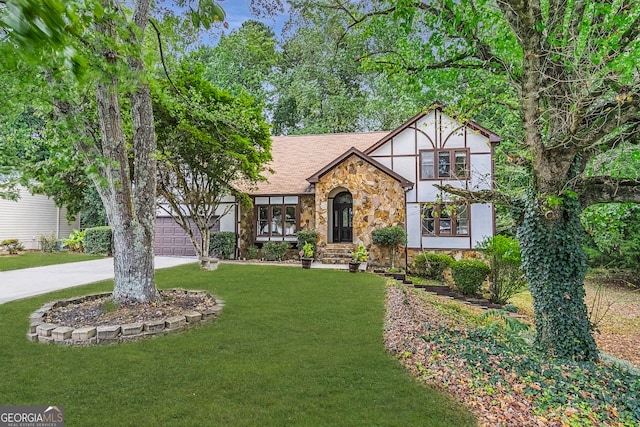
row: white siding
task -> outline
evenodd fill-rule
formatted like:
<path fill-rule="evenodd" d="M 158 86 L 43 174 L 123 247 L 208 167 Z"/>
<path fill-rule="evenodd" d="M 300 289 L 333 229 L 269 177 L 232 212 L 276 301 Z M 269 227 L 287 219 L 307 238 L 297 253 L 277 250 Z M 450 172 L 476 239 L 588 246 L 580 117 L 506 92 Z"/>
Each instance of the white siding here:
<path fill-rule="evenodd" d="M 492 159 L 491 154 L 472 154 L 470 157 L 470 173 L 471 171 L 470 189 L 477 190 L 491 189 L 492 180 L 491 176 L 492 164 Z"/>
<path fill-rule="evenodd" d="M 53 200 L 43 195 L 32 195 L 24 188 L 19 188 L 20 197 L 18 201 L 12 201 L 0 199 L 0 241 L 7 239 L 19 239 L 26 249 L 40 249 L 39 236 L 53 233 L 58 238 L 67 238 L 74 228 L 79 229 L 79 219 L 70 224 L 66 223 L 66 210 L 57 208 Z"/>
<path fill-rule="evenodd" d="M 420 205 L 416 203 L 407 204 L 407 237 L 408 239 L 407 246 L 411 248 L 417 248 L 421 247 L 421 238 L 422 230 L 421 232 L 422 222 Z"/>
<path fill-rule="evenodd" d="M 393 156 L 400 155 L 415 154 L 415 130 L 412 128 L 408 128 L 393 138 Z"/>
<path fill-rule="evenodd" d="M 422 240 L 423 248 L 428 250 L 429 249 L 469 249 L 469 237 L 437 237 L 423 237 Z"/>
<path fill-rule="evenodd" d="M 472 226 L 471 231 L 471 246 L 474 248 L 487 237 L 493 235 L 493 209 L 491 204 L 473 204 L 471 207 Z"/>

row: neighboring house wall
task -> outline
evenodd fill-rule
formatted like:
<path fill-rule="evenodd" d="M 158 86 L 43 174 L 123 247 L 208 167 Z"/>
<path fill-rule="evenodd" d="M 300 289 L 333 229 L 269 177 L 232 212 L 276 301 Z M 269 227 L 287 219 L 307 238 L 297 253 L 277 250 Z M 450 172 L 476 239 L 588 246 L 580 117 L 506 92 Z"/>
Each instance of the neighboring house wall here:
<path fill-rule="evenodd" d="M 371 254 L 372 260 L 380 259 L 381 254 L 374 252 L 378 249 L 372 246 L 372 230 L 392 225 L 398 225 L 404 227 L 405 220 L 404 189 L 398 181 L 363 159 L 355 155 L 351 155 L 339 164 L 320 177 L 315 186 L 316 198 L 315 202 L 316 216 L 316 230 L 319 236 L 318 248 L 321 256 L 325 246 L 333 241 L 332 230 L 333 226 L 332 215 L 333 211 L 332 200 L 334 196 L 342 191 L 350 191 L 353 201 L 352 240 L 353 244 L 364 244 L 368 250 L 374 250 Z"/>
<path fill-rule="evenodd" d="M 478 204 L 454 206 L 449 195 L 434 186 L 450 184 L 455 187 L 479 190 L 492 189 L 493 145 L 487 136 L 450 118 L 437 109 L 417 119 L 367 151 L 368 155 L 415 184 L 407 193 L 407 220 L 408 248 L 421 250 L 438 249 L 472 249 L 485 238 L 494 234 L 494 213 L 492 204 Z"/>
<path fill-rule="evenodd" d="M 18 187 L 20 198 L 16 201 L 0 199 L 0 241 L 7 239 L 19 239 L 26 249 L 40 249 L 39 236 L 53 234 L 58 238 L 68 238 L 74 228 L 79 229 L 79 218 L 69 224 L 66 219 L 66 209 L 57 207 L 53 200 L 43 195 L 31 195 L 25 187 Z"/>

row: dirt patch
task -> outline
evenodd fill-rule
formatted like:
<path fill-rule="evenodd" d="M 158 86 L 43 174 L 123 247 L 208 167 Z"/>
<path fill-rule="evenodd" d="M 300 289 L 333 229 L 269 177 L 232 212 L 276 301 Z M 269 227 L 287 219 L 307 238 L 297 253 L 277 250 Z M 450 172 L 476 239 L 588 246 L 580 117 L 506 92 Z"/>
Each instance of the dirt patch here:
<path fill-rule="evenodd" d="M 89 326 L 104 326 L 137 323 L 162 319 L 182 314 L 191 311 L 203 311 L 216 305 L 216 299 L 209 295 L 191 293 L 184 290 L 167 290 L 160 292 L 162 300 L 158 303 L 124 304 L 116 306 L 110 297 L 106 297 L 60 307 L 53 308 L 47 315 L 47 322 L 69 327 L 78 328 Z"/>

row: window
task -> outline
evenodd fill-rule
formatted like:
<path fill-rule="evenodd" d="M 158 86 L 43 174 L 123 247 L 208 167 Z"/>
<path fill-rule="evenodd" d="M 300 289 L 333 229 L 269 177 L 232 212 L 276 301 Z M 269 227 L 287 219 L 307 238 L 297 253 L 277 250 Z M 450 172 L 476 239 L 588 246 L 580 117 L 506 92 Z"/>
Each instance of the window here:
<path fill-rule="evenodd" d="M 421 179 L 467 179 L 469 174 L 468 161 L 468 149 L 454 149 L 452 150 L 436 150 L 438 151 L 429 150 L 420 152 L 421 175 Z"/>
<path fill-rule="evenodd" d="M 294 236 L 297 230 L 297 205 L 270 205 L 257 205 L 256 217 L 257 221 L 257 236 L 264 237 L 271 237 Z"/>
<path fill-rule="evenodd" d="M 448 204 L 423 204 L 422 209 L 422 234 L 436 236 L 469 236 L 469 229 L 468 204 L 456 204 L 450 203 Z"/>

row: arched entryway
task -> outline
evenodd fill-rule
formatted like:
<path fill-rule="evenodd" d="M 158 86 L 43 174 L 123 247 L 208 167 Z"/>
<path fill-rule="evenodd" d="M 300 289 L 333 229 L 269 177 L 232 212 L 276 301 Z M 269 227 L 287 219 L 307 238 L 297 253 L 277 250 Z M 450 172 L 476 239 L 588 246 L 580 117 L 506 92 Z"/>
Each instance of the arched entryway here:
<path fill-rule="evenodd" d="M 353 239 L 353 201 L 351 193 L 347 191 L 342 191 L 334 196 L 332 210 L 332 231 L 333 243 L 352 243 Z"/>

